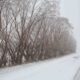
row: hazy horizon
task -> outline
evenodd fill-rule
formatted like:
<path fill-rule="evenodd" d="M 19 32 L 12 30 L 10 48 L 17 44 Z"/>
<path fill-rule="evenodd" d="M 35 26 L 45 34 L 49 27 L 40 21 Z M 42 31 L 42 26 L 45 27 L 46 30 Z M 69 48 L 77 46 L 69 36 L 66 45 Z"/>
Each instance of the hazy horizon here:
<path fill-rule="evenodd" d="M 80 51 L 80 44 L 79 46 L 80 42 L 80 36 L 79 38 L 80 32 L 80 27 L 79 29 L 80 22 L 79 21 L 80 19 L 79 12 L 80 14 L 79 9 L 79 4 L 80 0 L 61 0 L 61 6 L 60 4 L 61 10 L 60 8 L 61 14 L 61 16 L 68 18 L 70 23 L 71 23 L 74 28 L 74 34 L 73 34 L 76 39 L 77 43 L 77 51 Z"/>

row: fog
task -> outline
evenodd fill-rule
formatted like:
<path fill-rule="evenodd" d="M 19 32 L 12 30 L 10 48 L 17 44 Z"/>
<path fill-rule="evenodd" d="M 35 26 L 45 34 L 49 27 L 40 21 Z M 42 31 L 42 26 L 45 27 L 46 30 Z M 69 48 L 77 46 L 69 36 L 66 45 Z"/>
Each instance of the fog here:
<path fill-rule="evenodd" d="M 67 17 L 74 28 L 73 32 L 74 30 L 74 33 L 73 34 L 76 39 L 77 43 L 77 52 L 79 52 L 80 50 L 80 35 L 79 37 L 80 33 L 80 29 L 79 24 L 80 26 L 80 20 L 79 22 L 80 18 L 80 14 L 79 16 L 80 11 L 79 6 L 80 6 L 79 3 L 80 5 L 80 0 L 61 0 L 61 11 L 60 9 L 61 13 L 61 16 Z"/>

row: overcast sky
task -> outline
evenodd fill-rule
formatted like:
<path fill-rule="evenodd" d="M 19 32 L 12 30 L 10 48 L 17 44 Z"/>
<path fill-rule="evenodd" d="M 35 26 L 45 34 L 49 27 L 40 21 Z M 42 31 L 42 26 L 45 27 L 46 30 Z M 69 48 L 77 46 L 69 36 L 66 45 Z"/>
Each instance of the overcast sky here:
<path fill-rule="evenodd" d="M 77 41 L 77 45 L 79 52 L 80 50 L 80 25 L 79 27 L 80 23 L 80 0 L 61 0 L 61 16 L 67 17 L 72 25 L 74 26 L 74 35 Z"/>

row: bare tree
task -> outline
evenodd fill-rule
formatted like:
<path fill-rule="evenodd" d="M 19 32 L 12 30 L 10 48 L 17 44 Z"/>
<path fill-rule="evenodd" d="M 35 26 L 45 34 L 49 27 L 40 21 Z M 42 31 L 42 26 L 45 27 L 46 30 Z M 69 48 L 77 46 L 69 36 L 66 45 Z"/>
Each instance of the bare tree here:
<path fill-rule="evenodd" d="M 56 11 L 57 5 L 56 0 L 53 0 L 54 5 L 49 4 L 49 1 L 47 0 L 40 1 L 36 0 L 5 0 L 7 1 L 2 3 L 6 3 L 4 5 L 4 7 L 0 5 L 1 9 L 0 10 L 1 13 L 0 18 L 0 28 L 2 25 L 1 34 L 0 34 L 2 38 L 1 37 L 0 50 L 1 51 L 0 58 L 0 67 L 8 66 L 25 63 L 26 62 L 30 62 L 34 61 L 43 60 L 49 58 L 60 56 L 69 53 L 74 52 L 75 48 L 73 45 L 77 45 L 73 43 L 75 43 L 75 41 L 71 34 L 72 27 L 66 18 L 58 17 L 57 15 L 58 11 Z M 53 5 L 53 11 L 49 10 L 52 8 Z M 52 14 L 53 12 L 53 16 Z"/>

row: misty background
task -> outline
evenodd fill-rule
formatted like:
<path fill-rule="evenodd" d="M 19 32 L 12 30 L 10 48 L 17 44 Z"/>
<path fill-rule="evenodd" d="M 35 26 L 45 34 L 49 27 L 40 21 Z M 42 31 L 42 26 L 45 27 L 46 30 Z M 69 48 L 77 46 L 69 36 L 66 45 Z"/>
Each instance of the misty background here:
<path fill-rule="evenodd" d="M 74 28 L 74 34 L 73 34 L 77 41 L 77 52 L 79 52 L 80 50 L 80 35 L 79 37 L 80 33 L 80 25 L 79 27 L 80 23 L 80 12 L 79 7 L 80 9 L 79 4 L 80 6 L 80 0 L 61 0 L 61 6 L 60 4 L 61 8 L 60 11 L 61 9 L 61 15 L 68 18 L 70 22 Z"/>

